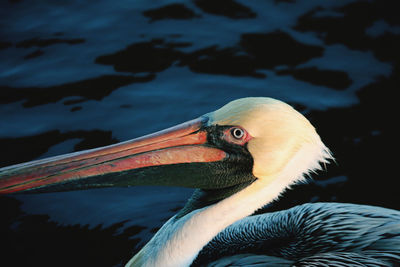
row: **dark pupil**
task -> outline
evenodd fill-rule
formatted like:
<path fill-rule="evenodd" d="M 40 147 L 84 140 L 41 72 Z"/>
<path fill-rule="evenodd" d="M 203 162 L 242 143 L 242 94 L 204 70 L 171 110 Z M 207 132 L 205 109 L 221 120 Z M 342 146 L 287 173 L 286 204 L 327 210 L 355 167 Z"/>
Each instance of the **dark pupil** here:
<path fill-rule="evenodd" d="M 239 139 L 240 138 L 244 135 L 243 134 L 242 130 L 238 129 L 234 129 L 233 131 L 233 135 L 234 137 Z"/>

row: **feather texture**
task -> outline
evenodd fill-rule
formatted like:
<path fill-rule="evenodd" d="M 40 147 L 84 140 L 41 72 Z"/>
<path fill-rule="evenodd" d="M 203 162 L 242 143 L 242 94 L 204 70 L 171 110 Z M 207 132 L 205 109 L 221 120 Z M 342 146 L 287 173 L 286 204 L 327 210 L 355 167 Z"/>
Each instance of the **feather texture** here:
<path fill-rule="evenodd" d="M 250 253 L 275 257 L 292 262 L 296 266 L 313 266 L 318 262 L 328 264 L 336 263 L 340 266 L 349 266 L 356 263 L 362 263 L 368 266 L 393 266 L 400 263 L 400 212 L 393 210 L 372 206 L 336 203 L 316 203 L 314 204 L 305 204 L 286 210 L 247 217 L 231 225 L 217 235 L 200 253 L 194 265 L 202 264 L 227 256 Z"/>

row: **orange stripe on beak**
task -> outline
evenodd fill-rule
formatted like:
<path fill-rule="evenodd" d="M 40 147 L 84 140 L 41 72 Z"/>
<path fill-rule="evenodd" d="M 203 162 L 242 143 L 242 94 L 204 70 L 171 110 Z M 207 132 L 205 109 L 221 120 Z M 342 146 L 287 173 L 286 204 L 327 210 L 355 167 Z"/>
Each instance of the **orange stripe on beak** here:
<path fill-rule="evenodd" d="M 4 194 L 44 187 L 50 185 L 59 184 L 69 182 L 85 182 L 84 178 L 88 178 L 108 174 L 113 174 L 117 175 L 126 171 L 148 167 L 175 164 L 198 162 L 213 162 L 222 160 L 226 157 L 226 153 L 216 148 L 209 147 L 204 145 L 207 141 L 207 132 L 200 129 L 205 119 L 199 118 L 159 132 L 139 138 L 109 146 L 45 159 L 12 166 L 0 169 L 0 194 Z"/>

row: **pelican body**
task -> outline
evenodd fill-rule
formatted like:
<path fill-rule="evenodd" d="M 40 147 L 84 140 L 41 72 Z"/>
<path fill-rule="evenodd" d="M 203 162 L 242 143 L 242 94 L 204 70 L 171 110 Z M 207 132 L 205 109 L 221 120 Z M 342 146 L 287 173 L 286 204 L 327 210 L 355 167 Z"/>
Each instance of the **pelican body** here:
<path fill-rule="evenodd" d="M 150 241 L 128 262 L 126 266 L 170 266 L 211 265 L 215 266 L 236 265 L 248 266 L 257 261 L 269 265 L 279 264 L 294 265 L 334 262 L 341 263 L 372 263 L 378 266 L 390 266 L 400 262 L 400 212 L 376 207 L 332 203 L 308 204 L 277 213 L 249 216 L 255 211 L 278 198 L 285 189 L 294 183 L 303 180 L 306 175 L 319 169 L 332 158 L 328 148 L 324 145 L 315 129 L 306 118 L 287 104 L 271 98 L 243 98 L 231 102 L 216 111 L 179 125 L 150 135 L 109 146 L 16 165 L 0 169 L 0 194 L 22 192 L 45 192 L 119 186 L 156 185 L 192 187 L 196 190 L 183 209 L 165 223 Z"/>

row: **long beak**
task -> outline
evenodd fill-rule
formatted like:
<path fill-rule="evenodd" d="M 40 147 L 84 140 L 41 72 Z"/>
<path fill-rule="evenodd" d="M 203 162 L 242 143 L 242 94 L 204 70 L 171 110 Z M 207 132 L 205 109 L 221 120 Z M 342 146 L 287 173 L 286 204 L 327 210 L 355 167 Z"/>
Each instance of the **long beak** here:
<path fill-rule="evenodd" d="M 0 194 L 5 194 L 30 190 L 42 192 L 72 190 L 111 186 L 128 186 L 142 184 L 168 184 L 165 177 L 158 175 L 152 171 L 149 180 L 147 172 L 145 176 L 143 172 L 151 167 L 162 167 L 188 163 L 208 163 L 222 161 L 227 155 L 224 151 L 207 145 L 207 132 L 202 128 L 207 120 L 206 116 L 199 118 L 150 135 L 105 147 L 79 152 L 11 166 L 0 169 Z M 173 183 L 183 186 L 201 186 L 187 181 L 176 181 Z"/>

